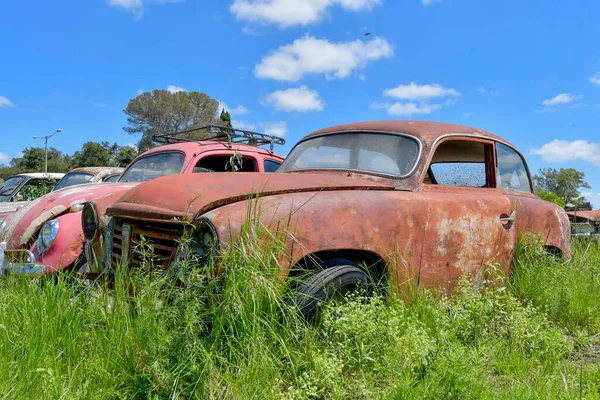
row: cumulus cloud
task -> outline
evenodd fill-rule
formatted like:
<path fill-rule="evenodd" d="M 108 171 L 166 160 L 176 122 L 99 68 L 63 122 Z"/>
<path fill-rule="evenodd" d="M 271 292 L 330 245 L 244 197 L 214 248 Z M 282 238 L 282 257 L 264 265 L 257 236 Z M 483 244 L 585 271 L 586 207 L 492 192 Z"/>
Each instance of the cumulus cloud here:
<path fill-rule="evenodd" d="M 597 72 L 589 78 L 589 80 L 593 85 L 600 86 L 600 71 L 598 72 Z"/>
<path fill-rule="evenodd" d="M 498 94 L 497 91 L 484 88 L 485 87 L 479 87 L 478 90 L 479 93 L 483 94 L 487 94 L 491 96 L 494 96 Z"/>
<path fill-rule="evenodd" d="M 171 93 L 184 92 L 188 91 L 184 88 L 179 86 L 173 85 L 169 85 L 166 90 Z"/>
<path fill-rule="evenodd" d="M 538 148 L 532 149 L 531 153 L 542 157 L 542 159 L 548 162 L 561 162 L 581 160 L 600 166 L 600 144 L 581 140 L 569 141 L 556 139 Z"/>
<path fill-rule="evenodd" d="M 394 88 L 384 90 L 384 96 L 404 100 L 426 100 L 439 97 L 456 96 L 460 96 L 460 93 L 454 89 L 450 88 L 445 88 L 437 83 L 431 84 L 419 85 L 414 82 L 411 82 L 407 85 L 400 85 Z"/>
<path fill-rule="evenodd" d="M 401 85 L 384 90 L 383 96 L 393 98 L 401 101 L 391 102 L 376 102 L 370 108 L 377 109 L 385 109 L 391 115 L 400 115 L 429 114 L 442 108 L 442 104 L 431 104 L 427 102 L 432 99 L 440 99 L 446 97 L 451 97 L 443 103 L 447 106 L 455 104 L 456 100 L 455 98 L 461 96 L 461 93 L 454 89 L 450 88 L 446 88 L 437 83 L 420 85 L 414 82 L 410 82 L 409 84 Z"/>
<path fill-rule="evenodd" d="M 11 100 L 4 96 L 0 96 L 0 107 L 14 107 L 14 103 Z"/>
<path fill-rule="evenodd" d="M 274 135 L 274 136 L 283 137 L 286 135 L 287 131 L 287 122 L 285 121 L 280 121 L 276 122 L 267 122 L 260 124 L 263 128 L 265 134 Z"/>
<path fill-rule="evenodd" d="M 136 18 L 142 18 L 144 11 L 144 5 L 150 2 L 158 4 L 177 3 L 183 2 L 186 0 L 107 0 L 107 4 L 111 6 L 125 10 L 134 14 Z"/>
<path fill-rule="evenodd" d="M 223 110 L 223 109 L 233 116 L 236 115 L 242 115 L 247 114 L 250 112 L 249 111 L 246 107 L 242 105 L 238 105 L 237 107 L 232 108 L 227 105 L 227 103 L 223 102 L 219 102 L 219 106 L 218 113 L 220 114 L 221 110 Z"/>
<path fill-rule="evenodd" d="M 561 104 L 567 104 L 579 99 L 583 96 L 579 95 L 572 95 L 568 93 L 562 93 L 557 95 L 550 99 L 547 99 L 542 102 L 542 105 L 546 107 L 550 107 Z"/>
<path fill-rule="evenodd" d="M 0 164 L 4 164 L 10 162 L 10 160 L 13 158 L 4 153 L 0 153 Z"/>
<path fill-rule="evenodd" d="M 306 85 L 304 85 L 297 88 L 292 88 L 284 90 L 279 90 L 269 94 L 263 99 L 263 104 L 272 105 L 276 110 L 283 111 L 298 111 L 302 112 L 313 111 L 322 111 L 324 108 L 324 103 L 317 91 L 309 89 Z"/>
<path fill-rule="evenodd" d="M 336 5 L 350 11 L 357 12 L 371 9 L 382 3 L 382 0 L 266 0 L 235 0 L 231 6 L 230 11 L 237 19 L 253 23 L 268 24 L 272 24 L 277 25 L 282 28 L 293 26 L 304 26 L 316 23 L 322 20 L 326 15 L 329 8 Z"/>
<path fill-rule="evenodd" d="M 391 115 L 401 115 L 405 116 L 417 114 L 429 114 L 441 108 L 441 105 L 433 104 L 428 104 L 406 103 L 396 102 L 394 103 L 374 103 L 371 107 L 374 109 L 384 109 Z"/>
<path fill-rule="evenodd" d="M 352 72 L 365 67 L 370 62 L 385 58 L 392 57 L 394 52 L 391 45 L 384 38 L 376 37 L 369 41 L 358 40 L 346 42 L 333 43 L 325 39 L 318 39 L 311 36 L 306 36 L 295 40 L 292 44 L 282 46 L 263 58 L 255 67 L 255 75 L 259 78 L 267 78 L 282 81 L 298 81 L 308 74 L 324 74 L 329 78 L 347 78 Z"/>

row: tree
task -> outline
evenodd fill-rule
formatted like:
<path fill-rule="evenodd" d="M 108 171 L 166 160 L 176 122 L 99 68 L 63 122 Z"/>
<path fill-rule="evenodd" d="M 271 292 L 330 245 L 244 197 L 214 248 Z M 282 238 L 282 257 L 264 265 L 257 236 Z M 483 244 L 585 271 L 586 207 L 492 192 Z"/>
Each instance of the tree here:
<path fill-rule="evenodd" d="M 138 154 L 137 148 L 130 146 L 120 146 L 116 152 L 113 159 L 112 164 L 119 167 L 125 167 L 129 165 Z"/>
<path fill-rule="evenodd" d="M 144 151 L 154 146 L 151 139 L 152 135 L 178 132 L 209 123 L 215 123 L 224 124 L 216 117 L 218 109 L 218 102 L 206 94 L 199 92 L 186 92 L 182 91 L 174 93 L 164 90 L 156 90 L 143 93 L 130 101 L 124 110 L 129 126 L 123 128 L 128 134 L 143 134 L 137 146 L 139 151 Z M 208 132 L 195 132 L 186 136 L 191 139 L 198 139 L 208 136 Z"/>
<path fill-rule="evenodd" d="M 83 144 L 81 151 L 76 151 L 73 156 L 73 163 L 74 167 L 110 166 L 113 155 L 118 150 L 118 146 L 115 142 L 112 146 L 109 142 L 104 141 L 100 143 L 91 141 Z"/>
<path fill-rule="evenodd" d="M 232 127 L 231 117 L 229 112 L 222 109 L 220 116 L 220 120 L 223 124 L 223 125 L 228 127 Z"/>
<path fill-rule="evenodd" d="M 12 159 L 10 163 L 13 168 L 14 173 L 37 172 L 44 172 L 45 150 L 39 147 L 33 147 L 24 149 L 22 157 Z M 49 147 L 48 150 L 48 172 L 67 172 L 71 167 L 72 162 L 71 157 L 65 155 L 60 151 L 53 147 Z"/>
<path fill-rule="evenodd" d="M 572 168 L 569 168 L 557 170 L 553 168 L 542 169 L 533 177 L 537 186 L 542 192 L 546 192 L 550 194 L 554 194 L 565 203 L 578 203 L 582 200 L 579 189 L 582 188 L 590 188 L 590 186 L 585 180 L 585 174 Z"/>
<path fill-rule="evenodd" d="M 558 197 L 555 193 L 551 193 L 540 190 L 538 190 L 538 194 L 540 198 L 546 201 L 554 203 L 558 205 L 562 208 L 564 208 L 566 204 L 565 202 Z"/>

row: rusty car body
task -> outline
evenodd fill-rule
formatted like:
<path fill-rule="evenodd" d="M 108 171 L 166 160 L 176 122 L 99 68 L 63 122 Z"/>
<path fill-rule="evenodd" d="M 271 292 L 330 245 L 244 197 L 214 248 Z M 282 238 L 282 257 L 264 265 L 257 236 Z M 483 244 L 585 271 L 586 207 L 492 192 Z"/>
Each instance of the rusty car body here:
<path fill-rule="evenodd" d="M 579 210 L 575 211 L 567 211 L 568 218 L 571 222 L 571 231 L 573 236 L 587 236 L 598 237 L 600 234 L 600 210 Z"/>
<path fill-rule="evenodd" d="M 136 186 L 108 208 L 106 213 L 110 220 L 103 232 L 101 227 L 89 233 L 86 248 L 97 253 L 99 269 L 110 272 L 124 260 L 133 266 L 142 262 L 134 250 L 142 237 L 155 251 L 154 263 L 166 269 L 173 267 L 184 250 L 178 243 L 185 231 L 197 239 L 193 249 L 185 249 L 186 254 L 195 253 L 203 260 L 212 251 L 201 243 L 223 248 L 238 240 L 242 225 L 248 221 L 248 209 L 257 209 L 256 217 L 262 226 L 275 232 L 285 225 L 288 254 L 280 261 L 282 278 L 300 269 L 318 275 L 344 264 L 354 266 L 351 273 L 366 269 L 371 279 L 387 276 L 394 284 L 441 288 L 450 291 L 464 273 L 481 282 L 485 270 L 496 265 L 509 270 L 520 236 L 536 235 L 549 250 L 570 258 L 569 220 L 563 209 L 538 197 L 525 160 L 514 146 L 500 137 L 476 128 L 450 124 L 419 121 L 373 121 L 334 126 L 310 134 L 297 143 L 277 172 L 270 174 L 231 174 L 221 177 L 211 174 L 169 176 Z M 104 235 L 104 248 L 94 247 L 94 239 Z"/>
<path fill-rule="evenodd" d="M 81 223 L 81 214 L 85 203 L 94 201 L 98 208 L 98 219 L 103 220 L 104 210 L 124 193 L 142 182 L 154 179 L 171 174 L 189 174 L 212 171 L 227 171 L 231 156 L 239 155 L 240 170 L 263 172 L 276 169 L 285 158 L 273 152 L 273 143 L 281 143 L 284 139 L 268 136 L 271 146 L 269 150 L 254 145 L 235 142 L 224 143 L 220 136 L 211 140 L 190 141 L 186 140 L 180 141 L 171 136 L 166 140 L 169 144 L 151 149 L 136 157 L 120 176 L 117 183 L 85 184 L 59 190 L 35 201 L 8 217 L 0 231 L 0 240 L 4 247 L 4 260 L 0 260 L 0 274 L 48 274 L 70 268 L 85 273 L 89 272 L 83 250 L 83 235 Z M 171 189 L 166 185 L 160 190 L 167 194 Z M 257 134 L 251 134 L 252 138 L 247 140 L 253 143 Z"/>

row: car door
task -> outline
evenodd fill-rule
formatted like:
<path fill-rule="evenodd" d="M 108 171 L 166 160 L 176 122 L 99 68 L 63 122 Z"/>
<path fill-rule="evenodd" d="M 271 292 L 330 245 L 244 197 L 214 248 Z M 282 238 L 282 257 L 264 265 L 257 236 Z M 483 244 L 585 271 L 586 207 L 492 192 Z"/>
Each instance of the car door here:
<path fill-rule="evenodd" d="M 568 238 L 569 234 L 568 219 L 565 212 L 555 204 L 543 201 L 534 194 L 533 186 L 530 174 L 524 159 L 517 150 L 503 143 L 496 143 L 496 179 L 499 190 L 511 201 L 514 212 L 513 218 L 518 240 L 528 239 L 539 240 L 545 246 L 553 250 L 557 249 L 563 253 L 568 252 Z"/>
<path fill-rule="evenodd" d="M 440 142 L 435 149 L 420 188 L 427 200 L 427 218 L 419 279 L 420 286 L 442 288 L 449 293 L 463 274 L 468 274 L 474 281 L 479 283 L 483 280 L 485 271 L 497 266 L 508 266 L 513 255 L 516 240 L 514 227 L 510 220 L 513 209 L 513 205 L 509 198 L 495 187 L 494 142 L 482 139 L 467 137 L 450 137 Z"/>

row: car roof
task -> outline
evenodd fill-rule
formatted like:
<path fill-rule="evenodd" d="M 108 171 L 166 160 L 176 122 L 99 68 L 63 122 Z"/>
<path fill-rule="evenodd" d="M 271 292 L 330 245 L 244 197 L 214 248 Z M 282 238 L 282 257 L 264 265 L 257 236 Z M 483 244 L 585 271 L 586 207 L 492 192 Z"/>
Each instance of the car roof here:
<path fill-rule="evenodd" d="M 125 170 L 121 167 L 77 167 L 79 168 L 74 168 L 68 171 L 68 173 L 79 172 L 90 173 L 95 175 L 102 174 L 118 174 Z"/>
<path fill-rule="evenodd" d="M 222 150 L 245 151 L 259 153 L 265 155 L 271 155 L 282 158 L 284 157 L 276 153 L 277 152 L 272 153 L 263 148 L 255 146 L 242 144 L 233 144 L 230 149 L 226 142 L 212 141 L 208 141 L 186 142 L 162 145 L 148 150 L 140 155 L 146 156 L 155 153 L 167 151 L 181 151 L 187 154 L 199 151 Z"/>
<path fill-rule="evenodd" d="M 66 174 L 62 173 L 24 173 L 20 174 L 17 174 L 12 177 L 20 176 L 32 178 L 47 178 L 60 179 Z"/>
<path fill-rule="evenodd" d="M 441 136 L 453 134 L 466 134 L 479 136 L 506 143 L 514 147 L 511 143 L 501 137 L 488 132 L 481 129 L 462 125 L 438 122 L 411 120 L 381 120 L 377 121 L 371 121 L 350 123 L 328 127 L 311 133 L 302 139 L 325 134 L 348 131 L 379 132 L 405 134 L 413 136 L 421 140 L 424 144 L 429 145 L 433 144 Z"/>

